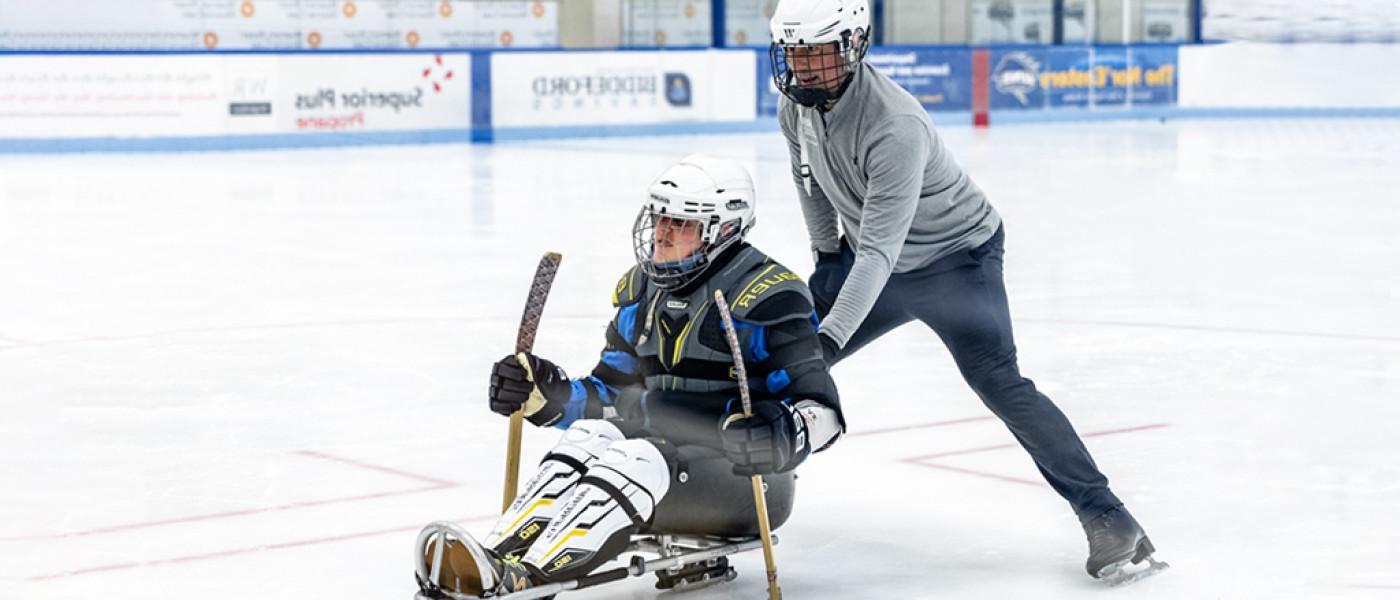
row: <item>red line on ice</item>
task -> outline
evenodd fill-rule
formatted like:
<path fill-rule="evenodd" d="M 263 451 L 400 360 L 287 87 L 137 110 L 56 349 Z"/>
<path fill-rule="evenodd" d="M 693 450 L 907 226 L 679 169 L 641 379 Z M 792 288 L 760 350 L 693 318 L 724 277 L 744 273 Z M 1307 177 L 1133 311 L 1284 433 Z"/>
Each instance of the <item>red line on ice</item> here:
<path fill-rule="evenodd" d="M 858 431 L 845 434 L 845 438 L 887 434 L 912 430 L 945 426 L 991 420 L 997 418 L 992 415 L 986 415 L 984 416 L 970 417 L 925 423 L 870 430 Z"/>
<path fill-rule="evenodd" d="M 1002 475 L 993 473 L 935 463 L 912 461 L 908 461 L 912 464 L 922 467 L 950 471 L 975 476 L 994 479 L 1013 483 L 1029 485 L 1039 487 L 1043 482 Z"/>
<path fill-rule="evenodd" d="M 117 525 L 73 532 L 0 538 L 0 541 L 23 541 L 60 539 L 98 535 L 178 524 L 208 521 L 290 510 L 423 493 L 458 487 L 460 484 L 400 470 L 333 456 L 318 452 L 302 450 L 294 454 L 326 460 L 430 483 L 430 486 L 410 489 L 296 502 L 275 506 L 237 510 Z"/>
<path fill-rule="evenodd" d="M 900 461 L 923 467 L 942 470 L 1026 485 L 1042 486 L 1044 482 L 1003 475 L 991 472 L 933 462 L 933 459 L 992 451 L 1018 447 L 1016 443 L 995 445 L 956 450 L 906 458 Z M 1168 427 L 1166 423 L 1159 423 L 1138 426 L 1097 431 L 1081 434 L 1081 437 L 1094 437 L 1143 431 Z"/>
<path fill-rule="evenodd" d="M 951 456 L 971 454 L 1017 447 L 1019 445 L 1012 443 L 994 445 L 948 451 L 925 455 L 910 457 L 902 460 L 911 462 L 929 460 Z M 1159 423 L 1116 429 L 1104 430 L 1080 434 L 1080 437 L 1094 437 L 1163 428 L 1170 425 L 1163 423 Z"/>
<path fill-rule="evenodd" d="M 192 562 L 285 549 L 366 538 L 418 530 L 423 526 L 419 525 L 317 538 L 239 548 L 208 553 L 179 556 L 170 558 L 104 565 L 28 577 L 29 581 L 48 581 L 98 573 Z M 489 515 L 455 519 L 460 522 L 468 522 L 495 518 L 500 515 Z"/>
<path fill-rule="evenodd" d="M 393 468 L 370 464 L 346 458 L 328 455 L 320 452 L 308 450 L 302 450 L 295 453 L 302 455 L 332 461 L 376 471 L 413 479 L 441 486 L 456 486 L 456 483 Z"/>

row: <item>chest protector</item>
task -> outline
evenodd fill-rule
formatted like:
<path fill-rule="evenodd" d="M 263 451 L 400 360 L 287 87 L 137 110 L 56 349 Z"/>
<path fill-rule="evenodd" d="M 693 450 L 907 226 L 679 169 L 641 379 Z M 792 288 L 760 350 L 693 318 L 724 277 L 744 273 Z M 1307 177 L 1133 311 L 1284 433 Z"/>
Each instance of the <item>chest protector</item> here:
<path fill-rule="evenodd" d="M 772 309 L 780 305 L 799 305 L 804 303 L 773 303 L 760 311 L 766 301 L 786 293 L 799 293 L 807 299 L 805 306 L 811 307 L 810 291 L 800 278 L 756 249 L 746 246 L 724 265 L 688 289 L 670 291 L 655 289 L 637 269 L 631 270 L 619 283 L 614 300 L 619 309 L 616 325 L 620 336 L 633 347 L 647 389 L 707 393 L 738 393 L 732 357 L 713 298 L 715 289 L 722 289 L 731 309 L 750 382 L 750 389 L 756 398 L 765 396 L 764 377 L 777 366 L 764 364 L 767 357 L 765 334 L 766 326 L 793 319 L 809 319 L 811 315 Z"/>

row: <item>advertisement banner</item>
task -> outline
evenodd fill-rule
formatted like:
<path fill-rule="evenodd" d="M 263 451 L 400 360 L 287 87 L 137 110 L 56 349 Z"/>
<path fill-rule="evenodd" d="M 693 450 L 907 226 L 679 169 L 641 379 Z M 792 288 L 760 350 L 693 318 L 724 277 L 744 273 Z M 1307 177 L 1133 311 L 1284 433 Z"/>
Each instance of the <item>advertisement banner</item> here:
<path fill-rule="evenodd" d="M 1045 107 L 1055 108 L 1068 107 L 1084 108 L 1093 105 L 1124 104 L 1126 88 L 1114 87 L 1104 71 L 1097 74 L 1105 76 L 1098 84 L 1093 84 L 1095 76 L 1093 58 L 1100 53 L 1089 47 L 1078 48 L 1056 48 L 1045 51 L 1046 60 L 1039 78 L 1040 85 L 1044 90 Z M 1113 63 L 1112 57 L 1106 57 Z"/>
<path fill-rule="evenodd" d="M 1132 90 L 1132 100 L 1133 104 L 1177 105 L 1179 93 L 1179 48 L 1175 46 L 1145 46 L 1130 48 L 1133 66 L 1141 70 L 1137 77 L 1138 83 Z"/>
<path fill-rule="evenodd" d="M 1046 69 L 1050 53 L 1044 49 L 1026 49 L 1003 50 L 993 49 L 990 53 L 990 108 L 994 110 L 999 109 L 1012 109 L 1045 108 L 1046 94 L 1040 83 L 1042 71 Z"/>
<path fill-rule="evenodd" d="M 222 61 L 216 56 L 0 56 L 0 138 L 139 137 L 222 134 L 225 130 L 228 103 L 225 93 Z"/>
<path fill-rule="evenodd" d="M 238 134 L 280 134 L 470 128 L 471 122 L 470 54 L 295 55 L 0 56 L 0 138 L 147 137 L 184 137 Z"/>
<path fill-rule="evenodd" d="M 302 20 L 307 30 L 306 47 L 371 49 L 380 48 L 498 48 L 517 47 L 540 48 L 557 47 L 559 37 L 558 2 L 511 0 L 449 2 L 441 0 L 358 1 L 332 0 L 313 0 L 304 7 Z"/>
<path fill-rule="evenodd" d="M 466 129 L 471 123 L 470 55 L 464 54 L 396 54 L 337 57 L 301 54 L 278 57 L 276 94 L 271 117 L 280 133 L 300 133 L 409 130 L 428 129 Z M 354 62 L 353 68 L 346 68 L 347 57 Z"/>
<path fill-rule="evenodd" d="M 640 2 L 622 2 L 622 38 L 625 46 L 641 47 L 658 46 L 709 46 L 711 42 L 711 28 L 712 22 L 710 2 L 697 2 L 693 0 L 648 0 Z"/>
<path fill-rule="evenodd" d="M 971 50 L 947 48 L 925 49 L 872 48 L 867 54 L 866 61 L 916 97 L 926 109 L 934 111 L 966 111 L 971 109 Z"/>
<path fill-rule="evenodd" d="M 770 21 L 776 8 L 777 0 L 727 0 L 725 6 L 725 44 L 731 47 L 744 46 L 767 47 L 771 40 Z"/>
<path fill-rule="evenodd" d="M 452 8 L 451 18 L 458 24 L 452 27 L 450 36 L 447 32 L 441 33 L 443 39 L 440 44 L 431 40 L 425 45 L 440 45 L 444 47 L 501 48 L 515 47 L 524 48 L 555 48 L 559 46 L 560 33 L 559 22 L 561 0 L 542 1 L 490 0 L 491 1 L 453 2 L 450 7 L 439 6 L 439 13 L 446 8 Z"/>
<path fill-rule="evenodd" d="M 971 109 L 971 50 L 963 48 L 930 48 L 872 47 L 867 54 L 865 61 L 915 96 L 928 111 L 966 111 Z M 772 62 L 767 49 L 757 49 L 757 113 L 761 116 L 773 116 L 777 114 L 780 95 L 772 78 Z"/>
<path fill-rule="evenodd" d="M 0 50 L 250 50 L 379 49 L 463 47 L 557 47 L 559 38 L 559 0 L 105 0 L 97 3 L 91 0 L 0 0 Z"/>
<path fill-rule="evenodd" d="M 752 51 L 712 51 L 627 52 L 544 52 L 492 54 L 492 118 L 494 127 L 524 127 L 726 121 L 746 121 L 754 119 L 754 70 Z"/>
<path fill-rule="evenodd" d="M 996 109 L 1089 108 L 1105 108 L 1138 105 L 1170 105 L 1176 102 L 1178 86 L 1177 69 L 1177 50 L 1176 46 L 1105 47 L 992 50 L 991 107 Z"/>

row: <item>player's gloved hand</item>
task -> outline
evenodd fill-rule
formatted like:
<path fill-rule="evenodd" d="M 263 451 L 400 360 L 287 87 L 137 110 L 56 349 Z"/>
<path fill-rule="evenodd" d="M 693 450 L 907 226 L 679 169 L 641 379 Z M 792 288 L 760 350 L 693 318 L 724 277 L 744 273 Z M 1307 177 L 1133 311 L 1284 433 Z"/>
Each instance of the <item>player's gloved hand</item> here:
<path fill-rule="evenodd" d="M 720 433 L 726 457 L 734 464 L 733 471 L 736 475 L 745 476 L 769 474 L 788 471 L 799 465 L 810 452 L 806 422 L 799 413 L 780 401 L 764 400 L 753 402 L 753 416 L 745 417 L 737 401 L 732 403 L 731 412 L 722 420 Z"/>
<path fill-rule="evenodd" d="M 536 426 L 550 426 L 563 416 L 565 404 L 570 397 L 571 385 L 564 370 L 548 360 L 523 352 L 504 357 L 493 365 L 490 381 L 489 400 L 491 410 L 506 417 L 523 408 L 525 417 Z"/>

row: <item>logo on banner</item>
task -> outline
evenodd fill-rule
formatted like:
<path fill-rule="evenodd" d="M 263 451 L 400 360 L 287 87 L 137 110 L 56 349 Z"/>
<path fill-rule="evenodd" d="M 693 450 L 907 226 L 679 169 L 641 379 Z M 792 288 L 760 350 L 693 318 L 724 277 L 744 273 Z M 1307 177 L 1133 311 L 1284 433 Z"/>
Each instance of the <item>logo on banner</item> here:
<path fill-rule="evenodd" d="M 296 113 L 296 129 L 306 131 L 346 130 L 378 127 L 395 122 L 403 116 L 432 110 L 432 95 L 443 92 L 454 78 L 454 72 L 440 55 L 434 55 L 432 64 L 422 67 L 406 66 L 398 78 L 409 85 L 377 84 L 339 87 L 327 86 L 296 93 L 293 107 Z M 431 95 L 425 88 L 431 88 Z"/>
<path fill-rule="evenodd" d="M 437 54 L 434 58 L 434 64 L 423 69 L 422 73 L 422 77 L 430 82 L 432 88 L 435 93 L 440 93 L 444 84 L 454 78 L 454 72 L 450 68 L 446 68 L 441 54 Z"/>
<path fill-rule="evenodd" d="M 229 89 L 229 111 L 231 116 L 266 116 L 272 114 L 272 102 L 268 99 L 272 96 L 271 82 L 266 76 L 241 76 L 232 79 Z"/>
<path fill-rule="evenodd" d="M 530 84 L 535 99 L 534 106 L 536 110 L 548 109 L 557 110 L 584 110 L 628 108 L 637 108 L 656 105 L 659 96 L 669 94 L 659 94 L 660 77 L 653 71 L 644 69 L 630 72 L 612 69 L 588 74 L 549 75 L 537 77 Z M 689 84 L 688 80 L 682 84 L 686 91 L 676 100 L 688 102 Z"/>
<path fill-rule="evenodd" d="M 1002 57 L 993 72 L 992 78 L 995 89 L 1001 93 L 1014 96 L 1024 106 L 1029 104 L 1029 95 L 1038 89 L 1040 66 L 1039 61 L 1027 53 L 1023 52 L 1011 52 Z"/>
<path fill-rule="evenodd" d="M 673 106 L 682 107 L 687 107 L 692 105 L 692 91 L 691 82 L 688 76 L 683 73 L 667 73 L 664 75 L 665 85 L 665 96 L 668 103 Z"/>

